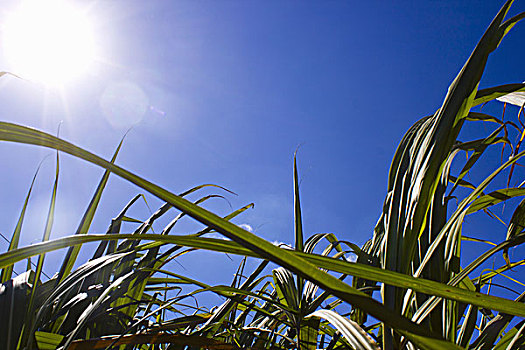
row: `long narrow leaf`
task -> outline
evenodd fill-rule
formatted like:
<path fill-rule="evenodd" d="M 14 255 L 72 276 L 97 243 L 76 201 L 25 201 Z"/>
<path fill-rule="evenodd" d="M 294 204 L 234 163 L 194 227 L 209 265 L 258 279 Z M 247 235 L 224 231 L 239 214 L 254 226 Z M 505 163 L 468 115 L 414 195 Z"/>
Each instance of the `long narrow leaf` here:
<path fill-rule="evenodd" d="M 83 234 L 87 233 L 92 222 L 103 192 L 109 178 L 110 173 L 107 169 L 103 175 L 91 200 L 80 222 L 75 234 Z M 61 266 L 57 280 L 59 282 L 70 273 L 73 267 L 81 248 L 81 245 L 72 247 L 68 250 Z M 123 137 L 113 155 L 110 163 L 114 163 L 116 159 L 125 138 Z"/>
<path fill-rule="evenodd" d="M 525 317 L 525 306 L 521 303 L 517 303 L 506 299 L 478 293 L 433 281 L 388 271 L 363 264 L 352 263 L 318 255 L 294 252 L 300 257 L 321 268 L 350 275 L 354 275 L 363 278 L 368 278 L 388 284 L 413 290 L 421 293 L 438 296 L 474 305 L 515 315 L 521 317 Z M 140 237 L 130 234 L 98 235 L 88 234 L 80 236 L 69 236 L 17 249 L 13 251 L 0 254 L 0 268 L 43 252 L 48 252 L 78 244 L 107 240 L 124 239 L 136 239 L 149 240 L 214 251 L 253 257 L 261 257 L 233 242 L 220 239 L 186 236 L 164 236 L 152 234 L 145 234 Z M 515 242 L 507 242 L 497 248 L 494 252 L 525 242 L 525 238 L 520 238 Z"/>
<path fill-rule="evenodd" d="M 315 283 L 343 300 L 360 308 L 380 320 L 396 328 L 400 333 L 409 337 L 413 334 L 420 335 L 416 338 L 409 338 L 417 342 L 429 337 L 439 338 L 438 334 L 430 334 L 426 328 L 415 324 L 371 298 L 366 294 L 355 289 L 334 277 L 320 270 L 315 266 L 287 251 L 281 249 L 255 235 L 220 217 L 190 202 L 95 155 L 68 142 L 37 130 L 6 122 L 0 122 L 0 140 L 39 145 L 59 150 L 80 158 L 102 167 L 148 191 L 152 194 L 169 203 L 183 212 L 227 237 L 233 240 L 264 258 L 272 261 Z"/>
<path fill-rule="evenodd" d="M 32 325 L 33 315 L 33 310 L 36 292 L 39 284 L 42 273 L 45 256 L 45 253 L 41 253 L 38 258 L 34 281 L 26 311 L 26 321 L 18 344 L 25 344 L 27 340 L 31 336 L 28 332 L 29 325 Z M 53 225 L 56 203 L 56 199 L 59 176 L 59 153 L 57 149 L 56 158 L 55 180 L 54 183 L 45 227 L 42 242 L 48 241 L 50 236 Z"/>
<path fill-rule="evenodd" d="M 372 350 L 378 350 L 380 349 L 377 343 L 355 322 L 345 318 L 333 311 L 329 310 L 317 310 L 306 317 L 316 317 L 323 318 L 330 322 L 350 343 L 355 349 Z"/>
<path fill-rule="evenodd" d="M 25 214 L 29 200 L 34 184 L 43 161 L 42 161 L 37 168 L 34 175 L 23 205 L 22 209 L 10 242 L 9 246 L 8 251 L 18 248 L 18 245 L 20 237 L 22 226 L 25 216 Z M 4 283 L 12 278 L 13 266 L 8 266 L 2 269 L 0 282 Z"/>

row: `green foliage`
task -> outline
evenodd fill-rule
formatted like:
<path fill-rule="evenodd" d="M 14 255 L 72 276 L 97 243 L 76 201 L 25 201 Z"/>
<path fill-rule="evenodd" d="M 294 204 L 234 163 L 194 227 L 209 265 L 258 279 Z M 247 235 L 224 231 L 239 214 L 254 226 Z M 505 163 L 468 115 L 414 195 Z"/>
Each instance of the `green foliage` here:
<path fill-rule="evenodd" d="M 510 84 L 482 90 L 477 90 L 488 58 L 509 31 L 525 14 L 504 20 L 513 1 L 507 1 L 489 27 L 449 89 L 442 106 L 435 113 L 416 122 L 403 138 L 392 160 L 384 205 L 371 239 L 361 247 L 339 239 L 333 234 L 314 234 L 305 240 L 299 192 L 299 175 L 295 156 L 293 167 L 294 184 L 295 244 L 293 248 L 276 246 L 230 222 L 251 207 L 251 203 L 222 218 L 201 207 L 202 202 L 219 195 L 203 195 L 193 203 L 184 197 L 207 187 L 223 189 L 215 185 L 202 185 L 177 195 L 114 164 L 122 141 L 109 162 L 58 137 L 20 125 L 0 121 L 0 140 L 43 146 L 57 151 L 56 175 L 42 243 L 19 248 L 18 244 L 34 179 L 30 186 L 7 252 L 0 254 L 2 284 L 0 288 L 0 349 L 188 349 L 192 348 L 325 349 L 519 349 L 525 347 L 525 324 L 513 319 L 525 316 L 524 292 L 513 301 L 480 291 L 512 268 L 520 268 L 525 260 L 511 262 L 507 250 L 524 243 L 523 201 L 515 206 L 503 241 L 493 244 L 470 262 L 463 263 L 461 245 L 464 240 L 483 241 L 462 235 L 465 217 L 485 213 L 502 222 L 490 209 L 503 204 L 512 207 L 515 199 L 525 195 L 523 186 L 509 187 L 514 166 L 525 153 L 519 150 L 525 129 L 513 123 L 471 109 L 513 92 L 525 91 L 525 84 Z M 50 240 L 59 178 L 58 152 L 67 153 L 103 168 L 104 173 L 74 235 Z M 134 197 L 110 223 L 106 235 L 89 234 L 89 229 L 111 174 L 117 175 L 165 202 L 146 220 L 130 219 L 126 213 L 142 195 Z M 244 257 L 231 284 L 213 286 L 169 270 L 168 263 L 197 250 L 206 250 Z M 466 180 L 491 148 L 511 149 L 510 157 L 476 185 Z M 45 281 L 42 275 L 45 254 L 62 248 L 68 248 L 58 273 Z M 483 121 L 497 126 L 481 138 L 467 141 L 457 140 L 464 125 Z M 186 215 L 204 224 L 204 229 L 184 235 L 170 235 L 171 230 Z M 203 293 L 215 293 L 225 301 L 211 310 L 189 303 Z M 76 269 L 81 244 L 99 242 L 92 258 Z M 35 272 L 29 263 L 26 272 L 13 278 L 13 264 L 38 255 Z M 171 208 L 179 212 L 160 233 L 151 232 L 154 222 L 167 216 Z M 487 260 L 501 252 L 505 262 L 503 266 L 485 271 Z M 509 174 L 508 186 L 485 193 L 507 170 Z M 253 272 L 245 274 L 247 258 L 260 260 Z M 133 233 L 120 232 L 124 221 L 137 225 Z M 468 159 L 458 167 L 455 157 L 463 152 Z M 204 237 L 211 232 L 222 234 L 227 240 Z M 349 253 L 358 256 L 355 263 L 349 257 Z M 520 141 L 511 142 L 515 133 Z"/>

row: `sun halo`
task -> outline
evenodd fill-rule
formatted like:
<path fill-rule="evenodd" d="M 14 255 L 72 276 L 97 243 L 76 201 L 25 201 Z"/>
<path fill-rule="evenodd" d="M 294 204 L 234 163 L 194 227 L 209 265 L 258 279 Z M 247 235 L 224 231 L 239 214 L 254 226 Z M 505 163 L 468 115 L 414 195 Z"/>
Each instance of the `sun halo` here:
<path fill-rule="evenodd" d="M 85 13 L 68 1 L 62 0 L 41 1 L 35 0 L 25 0 L 14 11 L 10 13 L 3 26 L 3 47 L 4 55 L 11 67 L 12 73 L 29 80 L 39 82 L 49 86 L 61 86 L 85 73 L 90 68 L 95 56 L 95 49 L 91 24 Z"/>

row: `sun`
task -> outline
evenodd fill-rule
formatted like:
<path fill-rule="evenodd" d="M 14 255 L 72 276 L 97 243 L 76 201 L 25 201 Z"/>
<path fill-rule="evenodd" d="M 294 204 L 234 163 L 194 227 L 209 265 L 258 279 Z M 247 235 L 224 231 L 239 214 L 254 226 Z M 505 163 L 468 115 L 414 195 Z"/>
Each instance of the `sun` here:
<path fill-rule="evenodd" d="M 95 52 L 92 29 L 86 14 L 70 2 L 63 0 L 26 0 L 21 3 L 18 8 L 9 14 L 3 26 L 3 39 L 2 44 L 5 57 L 12 69 L 11 73 L 26 79 L 53 86 L 61 86 L 87 72 L 95 57 Z"/>

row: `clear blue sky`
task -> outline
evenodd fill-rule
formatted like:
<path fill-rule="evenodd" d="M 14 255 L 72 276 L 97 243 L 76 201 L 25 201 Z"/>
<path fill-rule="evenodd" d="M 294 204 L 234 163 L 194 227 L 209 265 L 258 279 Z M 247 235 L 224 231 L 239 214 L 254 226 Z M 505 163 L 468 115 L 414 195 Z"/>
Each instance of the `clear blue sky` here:
<path fill-rule="evenodd" d="M 253 201 L 256 206 L 236 222 L 252 225 L 255 232 L 272 241 L 293 241 L 292 155 L 298 146 L 305 233 L 333 232 L 341 238 L 361 244 L 369 238 L 381 210 L 391 157 L 404 132 L 420 117 L 433 113 L 440 105 L 448 87 L 503 1 L 124 1 L 82 1 L 89 5 L 102 60 L 89 73 L 65 86 L 65 96 L 32 83 L 5 77 L 0 80 L 1 118 L 54 133 L 62 120 L 61 136 L 108 159 L 130 123 L 107 116 L 112 113 L 142 118 L 128 135 L 117 164 L 177 193 L 203 183 L 217 183 L 237 193 L 237 197 L 227 196 L 234 209 Z M 0 194 L 0 232 L 10 237 L 37 162 L 52 151 L 2 142 L 0 149 L 2 168 Z M 101 175 L 100 169 L 63 155 L 54 238 L 74 231 Z M 490 60 L 482 86 L 525 81 L 525 29 L 522 23 L 510 34 Z M 50 156 L 39 176 L 21 243 L 40 241 L 53 179 L 54 163 Z M 92 229 L 103 233 L 112 219 L 138 190 L 118 179 L 112 177 Z M 226 202 L 216 200 L 207 207 L 226 215 L 230 209 Z M 141 202 L 131 212 L 142 219 L 147 212 Z M 6 14 L 16 1 L 4 1 L 1 16 Z M 512 13 L 525 9 L 524 1 L 517 1 Z M 235 265 L 225 261 L 227 280 Z M 504 240 L 505 230 L 500 228 L 495 240 Z M 153 210 L 161 203 L 148 197 Z M 0 70 L 9 70 L 8 64 L 0 60 Z M 210 278 L 218 278 L 217 272 L 207 271 Z"/>

